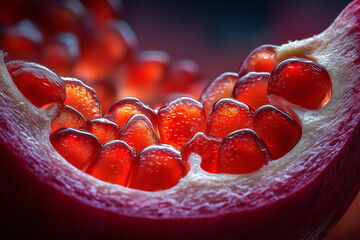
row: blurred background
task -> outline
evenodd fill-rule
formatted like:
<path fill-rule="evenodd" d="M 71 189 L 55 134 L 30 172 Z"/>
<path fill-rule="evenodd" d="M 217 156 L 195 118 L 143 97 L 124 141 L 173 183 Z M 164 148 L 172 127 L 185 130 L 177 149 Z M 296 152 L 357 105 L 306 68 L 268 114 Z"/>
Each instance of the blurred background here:
<path fill-rule="evenodd" d="M 210 0 L 146 0 L 62 0 L 0 0 L 0 47 L 9 53 L 6 60 L 21 59 L 39 62 L 64 75 L 76 76 L 84 80 L 94 88 L 108 86 L 108 78 L 125 78 L 141 72 L 138 67 L 133 67 L 133 56 L 145 50 L 160 50 L 169 54 L 171 62 L 191 58 L 198 66 L 200 78 L 207 82 L 224 72 L 237 72 L 242 60 L 255 48 L 263 44 L 273 44 L 278 45 L 291 41 L 307 38 L 324 30 L 350 1 L 344 0 L 300 0 L 244 1 L 224 0 L 220 1 Z M 327 240 L 360 240 L 360 194 L 344 218 L 329 236 Z M 154 67 L 161 72 L 167 63 L 167 55 L 157 53 L 155 57 L 150 55 L 150 60 L 158 64 Z M 111 104 L 114 99 L 121 96 L 121 92 L 114 92 L 111 85 L 102 95 L 113 97 L 107 101 L 99 96 L 103 106 Z M 104 24 L 107 19 L 121 20 L 115 27 Z M 148 54 L 144 60 L 139 57 L 135 62 L 149 61 Z M 117 71 L 119 67 L 129 69 L 127 73 Z M 104 33 L 105 38 L 98 39 L 99 32 Z M 190 67 L 197 66 L 191 63 Z M 102 93 L 97 90 L 98 96 Z M 159 76 L 158 72 L 153 76 Z"/>

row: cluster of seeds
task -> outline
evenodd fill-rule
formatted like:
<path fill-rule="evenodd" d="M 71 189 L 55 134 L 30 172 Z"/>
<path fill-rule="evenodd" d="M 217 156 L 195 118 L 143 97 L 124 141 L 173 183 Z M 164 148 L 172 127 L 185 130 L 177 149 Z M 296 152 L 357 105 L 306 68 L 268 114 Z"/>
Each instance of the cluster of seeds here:
<path fill-rule="evenodd" d="M 92 13 L 92 29 L 89 40 L 84 41 L 82 31 L 83 19 L 73 7 L 68 6 L 68 0 L 47 5 L 53 14 L 49 16 L 54 28 L 41 24 L 39 33 L 47 37 L 43 46 L 51 45 L 51 53 L 61 53 L 62 59 L 54 55 L 36 55 L 41 63 L 52 68 L 61 75 L 71 75 L 77 78 L 61 77 L 42 65 L 21 61 L 7 61 L 6 66 L 15 84 L 27 99 L 36 106 L 45 109 L 54 104 L 60 105 L 57 116 L 52 120 L 50 140 L 54 148 L 73 166 L 101 180 L 140 190 L 153 191 L 167 189 L 177 184 L 190 170 L 189 159 L 192 153 L 200 155 L 202 169 L 212 174 L 244 174 L 256 171 L 273 160 L 279 159 L 291 150 L 300 140 L 302 133 L 301 122 L 290 107 L 295 106 L 313 110 L 321 108 L 330 100 L 332 87 L 329 75 L 325 69 L 313 60 L 293 57 L 278 62 L 276 56 L 277 46 L 265 45 L 254 50 L 243 62 L 238 73 L 225 73 L 214 79 L 202 90 L 197 90 L 201 85 L 197 73 L 197 66 L 193 61 L 186 60 L 170 63 L 168 54 L 158 51 L 138 52 L 133 48 L 135 39 L 126 23 L 119 19 L 120 13 L 110 5 L 110 1 L 89 1 L 86 6 L 88 10 L 82 13 Z M 15 36 L 27 43 L 33 38 L 28 34 L 17 34 L 22 29 L 18 26 L 6 28 L 0 46 L 9 52 L 10 59 L 28 55 L 16 55 L 18 50 L 35 50 L 35 43 L 15 46 Z M 54 36 L 71 36 L 79 41 L 63 41 L 58 45 L 53 43 Z M 77 47 L 79 55 L 75 58 L 70 52 Z M 68 20 L 68 26 L 58 23 Z M 100 14 L 100 7 L 108 10 Z M 72 1 L 80 7 L 82 2 Z M 67 48 L 59 47 L 66 42 Z"/>

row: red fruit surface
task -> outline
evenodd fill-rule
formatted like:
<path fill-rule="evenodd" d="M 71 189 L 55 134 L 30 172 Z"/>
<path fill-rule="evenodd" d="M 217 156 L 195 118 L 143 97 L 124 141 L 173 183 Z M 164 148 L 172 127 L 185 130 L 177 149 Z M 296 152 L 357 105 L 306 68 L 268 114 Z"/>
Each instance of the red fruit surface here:
<path fill-rule="evenodd" d="M 101 144 L 103 144 L 107 142 L 115 139 L 118 134 L 120 130 L 119 126 L 115 123 L 105 118 L 99 118 L 88 121 L 86 128 L 86 129 L 97 137 Z"/>
<path fill-rule="evenodd" d="M 74 108 L 80 112 L 84 116 L 86 120 L 90 120 L 96 118 L 98 118 L 102 116 L 101 106 L 98 98 L 95 91 L 90 87 L 85 84 L 81 81 L 77 79 L 73 78 L 63 78 L 65 82 L 66 90 L 66 98 L 64 104 L 68 105 Z"/>
<path fill-rule="evenodd" d="M 216 137 L 209 136 L 199 131 L 196 135 L 181 147 L 181 153 L 183 161 L 187 168 L 189 169 L 189 158 L 192 153 L 198 154 L 201 158 L 201 168 L 206 171 L 212 173 L 216 173 L 216 168 L 218 156 L 218 152 L 221 141 L 221 139 Z"/>
<path fill-rule="evenodd" d="M 235 85 L 232 93 L 232 97 L 248 105 L 255 110 L 261 106 L 265 105 L 270 103 L 268 97 L 267 91 L 269 78 L 270 78 L 270 73 L 262 72 L 263 73 L 250 72 L 243 76 L 237 81 Z"/>
<path fill-rule="evenodd" d="M 233 90 L 234 85 L 235 85 L 239 78 L 239 77 L 237 73 L 226 73 L 222 74 L 216 78 L 205 88 L 200 97 L 200 101 L 203 105 L 207 115 L 208 116 L 210 111 L 212 107 L 216 102 L 222 98 L 230 98 Z"/>
<path fill-rule="evenodd" d="M 86 125 L 86 121 L 82 114 L 80 113 L 75 109 L 69 106 L 65 105 L 64 105 L 56 116 L 51 123 L 51 133 L 59 129 L 63 128 L 84 129 L 85 129 Z"/>
<path fill-rule="evenodd" d="M 241 102 L 234 99 L 227 98 L 223 98 L 216 103 L 211 110 L 207 125 L 206 132 L 211 135 L 222 139 L 232 132 L 241 129 L 246 128 L 253 129 L 254 110 L 245 104 Z"/>
<path fill-rule="evenodd" d="M 92 161 L 89 166 L 86 172 L 95 177 L 101 180 L 112 183 L 124 186 L 127 186 L 130 176 L 133 164 L 135 160 L 136 154 L 135 150 L 126 143 L 122 141 L 118 140 L 114 140 L 104 144 L 100 151 Z"/>
<path fill-rule="evenodd" d="M 38 107 L 46 107 L 52 104 L 63 104 L 65 100 L 66 93 L 65 92 L 65 83 L 57 74 L 53 72 L 49 69 L 45 67 L 35 63 L 14 60 L 7 63 L 6 66 L 14 82 L 19 89 L 22 94 L 33 104 Z"/>
<path fill-rule="evenodd" d="M 159 138 L 151 122 L 145 115 L 141 114 L 136 114 L 130 118 L 126 124 L 122 129 L 118 139 L 125 141 L 128 144 L 135 149 L 138 154 L 145 148 L 151 145 L 155 144 L 159 144 L 160 142 Z"/>
<path fill-rule="evenodd" d="M 239 71 L 239 75 L 240 77 L 250 72 L 267 72 L 271 73 L 274 67 L 276 66 L 277 62 L 277 50 L 278 46 L 272 45 L 262 45 L 251 52 L 245 59 L 240 67 Z"/>
<path fill-rule="evenodd" d="M 205 131 L 206 122 L 206 118 L 204 109 L 201 103 L 191 98 L 185 97 L 180 97 L 166 104 L 159 109 L 158 113 L 159 127 L 160 136 L 162 144 L 168 144 L 173 146 L 178 149 L 180 149 L 182 145 L 192 138 L 197 132 L 201 132 Z"/>
<path fill-rule="evenodd" d="M 100 150 L 101 144 L 96 137 L 92 134 L 84 131 L 68 128 L 66 129 L 61 129 L 55 132 L 50 135 L 50 141 L 52 145 L 61 156 L 74 166 L 81 170 L 83 170 L 87 168 L 90 162 L 98 151 Z"/>
<path fill-rule="evenodd" d="M 286 59 L 278 64 L 272 73 L 269 80 L 268 89 L 269 98 L 274 102 L 279 101 L 279 98 L 287 101 L 295 105 L 308 109 L 319 109 L 327 104 L 331 97 L 332 89 L 332 85 L 329 74 L 324 67 L 317 63 L 306 59 L 293 57 L 293 58 Z"/>
<path fill-rule="evenodd" d="M 247 129 L 244 129 L 233 132 L 223 139 L 220 146 L 218 156 L 217 172 L 221 173 L 238 174 L 252 173 L 258 170 L 262 167 L 267 164 L 270 159 L 270 155 L 268 150 L 265 144 L 257 134 L 253 130 Z"/>
<path fill-rule="evenodd" d="M 316 111 L 298 110 L 303 132 L 301 139 L 294 149 L 277 161 L 272 161 L 256 172 L 244 175 L 210 174 L 200 170 L 200 159 L 195 156 L 189 160 L 191 170 L 173 188 L 162 191 L 152 192 L 136 190 L 98 180 L 68 164 L 64 158 L 54 150 L 49 141 L 50 123 L 55 114 L 54 108 L 43 110 L 29 104 L 16 88 L 3 63 L 0 64 L 0 153 L 0 169 L 3 169 L 0 179 L 1 199 L 0 210 L 2 218 L 1 233 L 5 236 L 24 238 L 31 236 L 48 239 L 55 237 L 65 239 L 75 238 L 161 239 L 270 239 L 320 239 L 326 236 L 343 214 L 360 189 L 360 155 L 360 105 L 360 79 L 356 73 L 360 72 L 360 27 L 360 2 L 356 0 L 349 5 L 326 31 L 309 39 L 288 43 L 278 48 L 277 55 L 279 60 L 289 57 L 303 55 L 313 58 L 329 72 L 333 87 L 332 97 L 326 106 Z"/>
<path fill-rule="evenodd" d="M 133 115 L 138 114 L 142 114 L 149 118 L 153 125 L 155 129 L 157 128 L 158 124 L 157 116 L 153 109 L 146 105 L 138 99 L 130 97 L 126 97 L 128 98 L 123 98 L 118 100 L 111 105 L 106 113 L 104 117 L 118 124 L 120 128 L 124 126 L 124 125 Z"/>
<path fill-rule="evenodd" d="M 185 165 L 183 164 L 180 152 L 174 148 L 170 146 L 162 145 L 153 145 L 146 148 L 138 155 L 137 160 L 134 164 L 134 169 L 131 177 L 129 183 L 130 188 L 138 189 L 148 191 L 156 191 L 168 189 L 176 185 L 179 181 L 186 173 L 185 169 Z"/>
<path fill-rule="evenodd" d="M 270 152 L 273 160 L 277 159 L 283 156 L 291 150 L 298 143 L 300 139 L 302 134 L 302 130 L 300 125 L 291 116 L 277 108 L 271 105 L 265 105 L 256 110 L 254 117 L 254 130 L 262 139 L 264 141 Z"/>

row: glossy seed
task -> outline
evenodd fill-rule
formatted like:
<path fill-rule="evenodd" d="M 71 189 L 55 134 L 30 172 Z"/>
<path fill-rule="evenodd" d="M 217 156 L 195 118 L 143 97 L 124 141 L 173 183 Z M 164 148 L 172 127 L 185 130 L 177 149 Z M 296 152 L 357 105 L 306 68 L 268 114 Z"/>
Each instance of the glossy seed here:
<path fill-rule="evenodd" d="M 86 121 L 82 114 L 75 109 L 69 106 L 65 105 L 64 104 L 58 114 L 54 119 L 51 124 L 51 133 L 54 132 L 59 129 L 63 128 L 84 129 L 85 129 L 86 125 Z"/>
<path fill-rule="evenodd" d="M 119 126 L 115 123 L 107 119 L 103 118 L 96 118 L 98 119 L 93 119 L 87 122 L 87 124 L 86 129 L 97 137 L 101 144 L 105 144 L 105 143 L 115 139 L 118 134 L 120 130 Z"/>

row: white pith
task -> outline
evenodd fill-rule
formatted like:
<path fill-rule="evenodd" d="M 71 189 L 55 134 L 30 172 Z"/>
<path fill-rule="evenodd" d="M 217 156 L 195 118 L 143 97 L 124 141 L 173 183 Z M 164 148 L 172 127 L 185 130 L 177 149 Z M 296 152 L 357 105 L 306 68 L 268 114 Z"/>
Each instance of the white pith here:
<path fill-rule="evenodd" d="M 351 101 L 351 89 L 354 83 L 346 80 L 353 79 L 352 74 L 356 74 L 355 68 L 351 71 L 352 66 L 348 64 L 356 54 L 352 54 L 351 49 L 346 43 L 356 42 L 357 35 L 347 35 L 346 26 L 333 26 L 321 34 L 302 41 L 298 41 L 283 45 L 278 50 L 278 59 L 290 56 L 307 56 L 312 57 L 325 67 L 330 74 L 333 86 L 333 94 L 329 103 L 319 110 L 296 110 L 302 123 L 303 134 L 300 141 L 293 150 L 280 159 L 273 161 L 256 172 L 244 175 L 212 174 L 203 171 L 200 167 L 200 158 L 193 154 L 190 160 L 191 170 L 177 185 L 170 189 L 156 192 L 148 192 L 131 189 L 97 180 L 89 175 L 78 170 L 61 157 L 52 147 L 49 141 L 50 127 L 50 121 L 54 117 L 55 109 L 43 110 L 37 108 L 28 102 L 18 90 L 12 81 L 2 61 L 0 65 L 0 86 L 3 90 L 0 103 L 0 108 L 5 110 L 0 121 L 0 125 L 10 126 L 8 131 L 2 133 L 3 137 L 16 149 L 15 154 L 21 157 L 25 156 L 28 166 L 37 176 L 60 190 L 94 206 L 115 210 L 122 214 L 127 215 L 155 218 L 205 216 L 245 209 L 249 209 L 273 202 L 286 196 L 304 186 L 304 182 L 309 182 L 328 164 L 324 164 L 342 147 L 340 141 L 347 129 L 351 129 L 356 122 L 350 120 L 348 125 L 343 125 L 344 115 L 348 118 L 360 118 L 348 114 L 348 108 L 342 108 L 339 103 L 346 105 L 347 101 Z M 324 144 L 333 144 L 333 151 L 328 152 L 328 158 L 318 157 L 324 150 Z M 343 39 L 337 41 L 333 39 Z"/>

